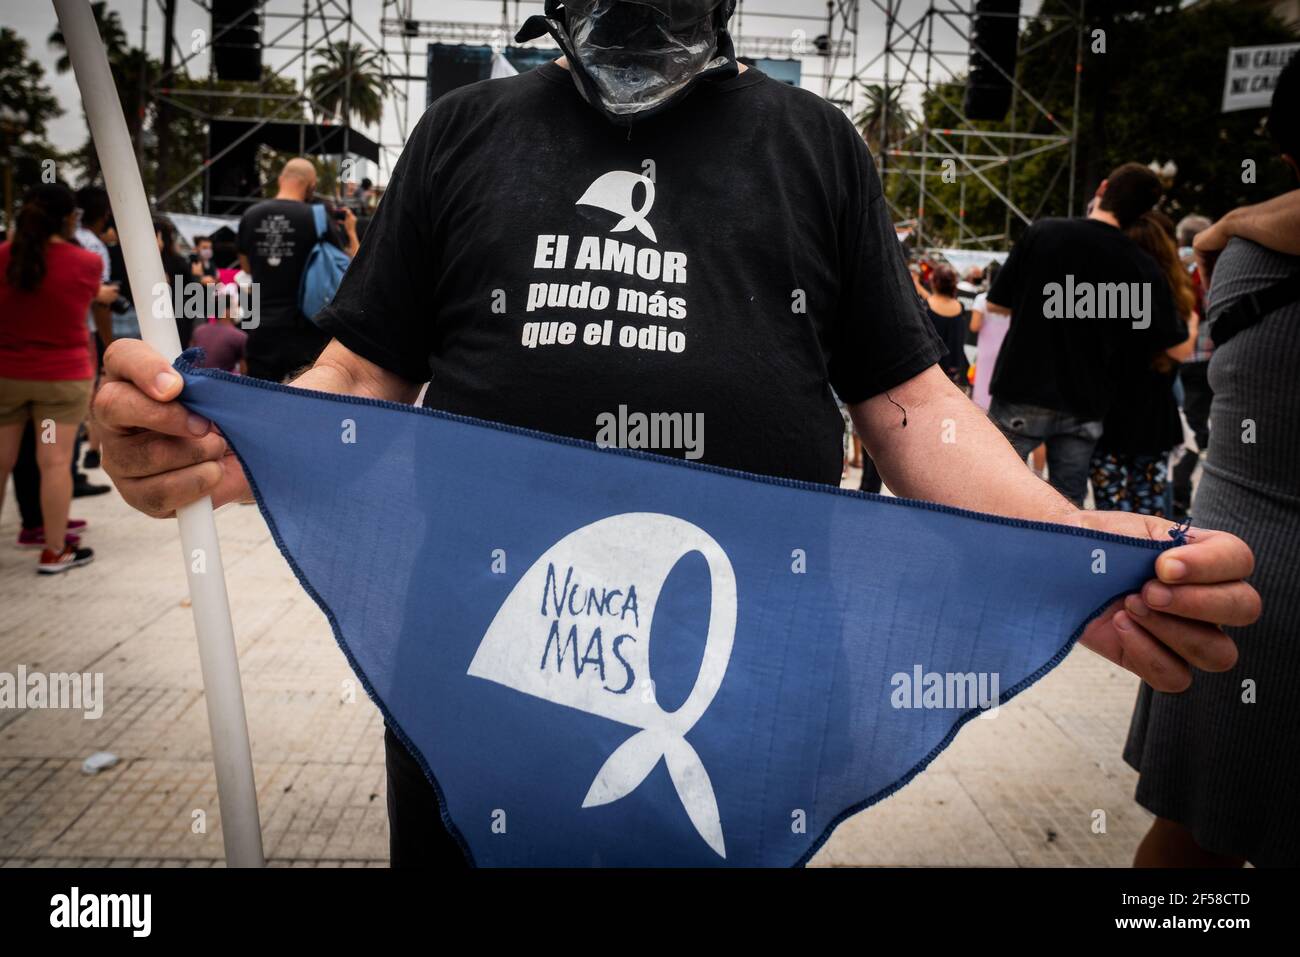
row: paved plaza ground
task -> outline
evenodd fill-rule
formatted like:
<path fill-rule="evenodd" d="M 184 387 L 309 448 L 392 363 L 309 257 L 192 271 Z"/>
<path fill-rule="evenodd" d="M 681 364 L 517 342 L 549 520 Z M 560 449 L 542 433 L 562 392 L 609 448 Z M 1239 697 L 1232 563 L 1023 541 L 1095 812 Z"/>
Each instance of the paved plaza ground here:
<path fill-rule="evenodd" d="M 35 575 L 35 554 L 16 550 L 17 516 L 10 487 L 0 525 L 0 672 L 103 672 L 106 701 L 102 718 L 90 721 L 74 711 L 0 709 L 0 863 L 9 866 L 214 866 L 223 863 L 222 840 L 199 665 L 175 522 L 150 520 L 129 509 L 115 493 L 74 502 L 73 514 L 93 523 L 85 540 L 98 556 L 92 566 L 48 579 Z M 813 861 L 823 866 L 1126 866 L 1151 817 L 1132 801 L 1136 776 L 1120 758 L 1138 679 L 1084 650 L 1075 650 L 1063 665 L 989 719 L 972 721 L 933 765 L 899 793 L 845 822 Z M 229 506 L 217 515 L 243 676 L 267 857 L 274 866 L 388 866 L 382 721 L 346 665 L 323 616 L 295 581 L 255 507 Z M 117 764 L 94 775 L 82 773 L 82 761 L 98 750 L 116 754 Z"/>

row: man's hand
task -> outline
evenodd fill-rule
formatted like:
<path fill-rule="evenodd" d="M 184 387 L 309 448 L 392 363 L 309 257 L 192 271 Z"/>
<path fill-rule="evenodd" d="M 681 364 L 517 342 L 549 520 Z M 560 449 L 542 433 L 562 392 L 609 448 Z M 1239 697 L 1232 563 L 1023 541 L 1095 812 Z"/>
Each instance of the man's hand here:
<path fill-rule="evenodd" d="M 1212 672 L 1229 671 L 1237 661 L 1237 647 L 1220 626 L 1247 626 L 1258 619 L 1262 607 L 1258 593 L 1243 580 L 1253 572 L 1254 556 L 1246 543 L 1230 533 L 1192 529 L 1187 532 L 1188 544 L 1160 553 L 1155 565 L 1157 578 L 1147 582 L 1142 591 L 1114 604 L 1088 626 L 1079 643 L 1134 673 L 1158 691 L 1175 692 L 1186 690 L 1192 682 L 1190 667 Z M 1079 512 L 1080 526 L 1121 535 L 1168 541 L 1171 523 L 1163 519 L 1113 511 Z"/>
<path fill-rule="evenodd" d="M 209 495 L 217 506 L 233 501 L 248 501 L 252 496 L 241 467 L 222 436 L 206 420 L 189 412 L 175 400 L 182 388 L 182 377 L 152 348 L 139 340 L 125 339 L 112 342 L 104 356 L 105 375 L 91 408 L 94 420 L 102 429 L 102 464 L 126 502 L 153 517 L 169 517 L 180 507 Z"/>
<path fill-rule="evenodd" d="M 897 494 L 1010 517 L 1066 524 L 1167 543 L 1172 522 L 1123 512 L 1080 511 L 1030 472 L 990 420 L 950 383 L 935 366 L 897 387 L 850 408 L 858 432 L 890 489 Z M 1250 624 L 1260 615 L 1260 598 L 1243 579 L 1253 571 L 1253 554 L 1243 541 L 1227 533 L 1194 529 L 1188 532 L 1189 545 L 1162 552 L 1156 562 L 1157 579 L 1146 584 L 1141 594 L 1114 605 L 1087 627 L 1080 643 L 1133 672 L 1161 691 L 1182 691 L 1191 683 L 1191 666 L 1207 671 L 1225 671 L 1236 663 L 1236 647 L 1219 626 Z M 950 444 L 933 440 L 943 428 L 954 427 L 961 440 Z M 903 429 L 895 403 L 906 409 L 909 424 Z"/>
<path fill-rule="evenodd" d="M 105 353 L 105 376 L 91 408 L 95 421 L 103 427 L 103 465 L 128 504 L 154 517 L 169 517 L 179 507 L 210 495 L 215 506 L 254 498 L 241 466 L 218 431 L 211 424 L 174 401 L 182 390 L 182 378 L 155 350 L 137 339 L 116 340 Z M 335 340 L 330 342 L 311 368 L 298 377 L 290 386 L 405 403 L 414 402 L 421 384 L 406 380 L 357 355 Z"/>

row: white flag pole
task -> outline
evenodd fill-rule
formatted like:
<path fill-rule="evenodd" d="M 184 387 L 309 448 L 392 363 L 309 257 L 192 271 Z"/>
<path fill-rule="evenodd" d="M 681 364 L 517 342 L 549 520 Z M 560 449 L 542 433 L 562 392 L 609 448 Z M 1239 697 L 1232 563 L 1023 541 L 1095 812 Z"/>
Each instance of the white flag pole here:
<path fill-rule="evenodd" d="M 207 498 L 177 510 L 197 637 L 210 730 L 227 864 L 236 867 L 262 867 L 264 862 L 254 776 L 233 630 L 211 500 Z M 157 247 L 150 210 L 108 60 L 88 0 L 53 0 L 71 64 L 76 76 L 109 196 L 130 282 L 139 302 L 153 300 L 153 308 L 137 309 L 143 340 L 171 361 L 181 352 L 172 306 L 171 292 Z M 161 296 L 150 295 L 160 283 L 168 290 Z"/>

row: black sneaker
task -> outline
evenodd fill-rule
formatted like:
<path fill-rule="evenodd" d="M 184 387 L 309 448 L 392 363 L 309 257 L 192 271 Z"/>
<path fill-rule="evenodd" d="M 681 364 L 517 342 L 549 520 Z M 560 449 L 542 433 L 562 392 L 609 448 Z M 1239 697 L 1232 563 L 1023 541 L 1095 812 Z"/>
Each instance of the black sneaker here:
<path fill-rule="evenodd" d="M 78 476 L 74 482 L 73 497 L 77 498 L 97 496 L 107 493 L 111 490 L 111 486 L 92 483 L 84 476 Z"/>
<path fill-rule="evenodd" d="M 93 549 L 85 548 L 67 546 L 58 554 L 49 549 L 42 550 L 37 570 L 39 574 L 58 574 L 74 568 L 89 564 L 93 559 Z"/>

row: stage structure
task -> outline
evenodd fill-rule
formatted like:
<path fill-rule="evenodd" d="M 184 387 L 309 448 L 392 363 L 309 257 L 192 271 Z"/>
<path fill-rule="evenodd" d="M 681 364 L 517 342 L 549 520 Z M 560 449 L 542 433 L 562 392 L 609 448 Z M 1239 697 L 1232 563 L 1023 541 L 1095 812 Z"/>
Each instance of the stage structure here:
<path fill-rule="evenodd" d="M 833 88 L 830 98 L 841 103 L 861 104 L 869 87 L 902 90 L 897 100 L 878 95 L 880 141 L 874 152 L 888 196 L 891 184 L 901 177 L 915 185 L 920 199 L 914 212 L 890 204 L 896 219 L 912 229 L 912 240 L 919 248 L 933 244 L 927 206 L 938 209 L 957 227 L 958 235 L 947 237 L 960 247 L 1004 249 L 1010 244 L 1013 219 L 1026 225 L 1041 214 L 1076 215 L 1077 117 L 1081 83 L 1086 0 L 1069 0 L 1053 5 L 1067 13 L 1023 14 L 1020 0 L 932 0 L 913 17 L 903 16 L 904 0 L 862 0 L 869 13 L 883 17 L 884 46 L 855 69 L 847 81 Z M 1068 124 L 1039 101 L 1043 92 L 1026 89 L 1017 69 L 1023 55 L 1047 44 L 1055 44 L 1062 65 L 1073 64 L 1072 89 L 1073 117 Z M 1037 195 L 1014 194 L 1012 177 L 1019 163 L 1042 154 L 1055 154 L 1061 157 L 1047 188 Z M 966 224 L 967 200 L 993 196 L 1004 208 L 1004 226 L 1000 233 L 977 235 Z M 955 175 L 959 188 L 958 209 L 949 208 L 930 188 L 935 178 Z M 903 108 L 916 113 L 916 124 L 898 136 L 890 122 L 889 111 L 899 100 Z M 1066 208 L 1053 210 L 1046 206 L 1062 174 L 1068 175 Z M 1021 23 L 1038 19 L 1047 29 L 1028 47 L 1022 46 Z M 928 100 L 943 108 L 943 126 L 930 126 L 920 106 Z M 1017 129 L 1017 106 L 1026 104 L 1035 129 Z M 948 87 L 965 76 L 965 98 L 954 99 Z M 859 6 L 857 0 L 840 6 Z M 986 121 L 979 128 L 971 120 Z"/>
<path fill-rule="evenodd" d="M 1055 44 L 1063 65 L 1073 64 L 1073 98 L 1078 105 L 1086 0 L 1066 0 L 1049 6 L 1053 13 L 1023 14 L 1019 0 L 826 0 L 824 12 L 779 10 L 776 0 L 740 0 L 731 25 L 740 57 L 782 80 L 814 90 L 859 122 L 881 88 L 899 91 L 875 108 L 882 137 L 872 148 L 887 188 L 901 179 L 914 185 L 919 198 L 915 210 L 891 209 L 917 245 L 931 244 L 936 210 L 957 225 L 953 244 L 974 248 L 1006 248 L 1014 220 L 1026 223 L 1042 213 L 1075 214 L 1077 127 L 1052 114 L 1019 77 L 1023 23 L 1036 19 L 1046 25 L 1033 46 Z M 168 115 L 180 110 L 216 123 L 207 161 L 172 182 L 155 182 L 155 203 L 161 208 L 187 182 L 204 177 L 204 212 L 237 212 L 255 197 L 256 177 L 249 164 L 259 145 L 290 146 L 301 153 L 370 159 L 386 178 L 419 112 L 441 90 L 482 77 L 497 51 L 523 69 L 552 46 L 548 37 L 517 47 L 512 36 L 528 15 L 542 11 L 542 0 L 476 0 L 486 16 L 482 22 L 423 19 L 416 14 L 441 8 L 431 0 L 383 0 L 376 38 L 354 19 L 353 0 L 141 0 L 162 9 L 166 37 L 162 74 L 153 90 L 159 104 L 159 149 L 165 150 Z M 374 142 L 324 110 L 306 88 L 313 52 L 341 40 L 378 54 L 384 72 L 386 128 L 397 132 L 395 142 Z M 193 4 L 212 15 L 210 77 L 261 78 L 259 90 L 246 94 L 174 87 L 168 81 L 199 55 L 190 36 L 176 35 L 176 5 Z M 1041 154 L 1060 154 L 1060 163 L 1047 189 L 1033 196 L 1015 194 L 1012 177 L 1019 164 Z M 195 105 L 224 95 L 259 98 L 267 104 L 241 128 L 232 118 L 205 115 Z M 967 200 L 986 201 L 991 196 L 1005 209 L 1002 231 L 981 237 L 965 224 Z M 960 197 L 954 210 L 933 191 L 934 178 L 956 176 Z M 1068 207 L 1054 210 L 1046 205 L 1060 177 L 1068 173 Z M 901 134 L 887 114 L 899 104 L 919 120 Z M 298 94 L 270 93 L 267 81 L 274 76 L 298 79 Z M 921 104 L 938 103 L 946 121 L 942 127 L 925 122 Z M 343 77 L 341 116 L 348 116 L 349 89 Z M 884 40 L 875 53 L 867 53 L 865 37 Z M 953 95 L 950 85 L 965 77 L 965 96 Z M 411 83 L 426 84 L 426 97 L 413 96 Z M 1026 104 L 1033 121 L 1025 128 Z"/>
<path fill-rule="evenodd" d="M 394 81 L 426 83 L 426 104 L 451 88 L 488 77 L 493 56 L 500 52 L 519 72 L 533 67 L 539 62 L 560 55 L 549 36 L 517 46 L 512 37 L 528 16 L 543 11 L 542 0 L 482 0 L 483 6 L 496 5 L 500 14 L 495 22 L 416 19 L 414 0 L 386 0 L 380 32 L 386 41 L 397 43 L 397 49 L 385 49 L 392 56 L 402 56 L 407 64 L 406 73 L 390 77 Z M 851 63 L 855 48 L 853 38 L 830 39 L 830 17 L 777 13 L 752 15 L 774 23 L 801 23 L 786 35 L 752 36 L 744 33 L 744 4 L 742 0 L 731 25 L 739 58 L 780 80 L 796 86 L 809 77 L 802 65 L 810 58 Z M 422 55 L 413 48 L 416 43 L 426 43 L 426 74 L 411 74 L 411 57 Z M 827 90 L 833 69 L 825 72 Z M 409 91 L 404 101 L 408 106 L 411 100 Z"/>
<path fill-rule="evenodd" d="M 336 83 L 313 96 L 308 84 L 314 54 L 336 43 L 359 44 L 362 53 L 378 52 L 386 75 L 398 65 L 354 16 L 352 0 L 143 0 L 142 46 L 148 39 L 150 6 L 162 8 L 164 41 L 161 72 L 150 91 L 158 104 L 157 136 L 159 155 L 166 154 L 170 118 L 181 112 L 200 119 L 209 127 L 208 151 L 202 164 L 168 180 L 160 164 L 153 191 L 155 208 L 164 209 L 181 188 L 202 177 L 204 214 L 238 214 L 263 195 L 256 165 L 257 149 L 264 146 L 287 152 L 332 157 L 342 171 L 346 160 L 368 160 L 379 166 L 381 178 L 390 170 L 407 137 L 405 91 L 390 83 L 384 98 L 397 100 L 398 143 L 378 143 L 351 126 L 351 81 L 356 71 L 343 74 Z M 256 89 L 233 92 L 198 85 L 179 87 L 174 82 L 183 69 L 207 53 L 209 79 L 257 84 Z M 255 117 L 239 117 L 205 111 L 202 105 L 231 97 L 259 102 Z M 210 15 L 205 36 L 177 31 L 177 6 L 193 6 Z M 296 94 L 271 91 L 275 78 L 296 79 Z M 319 99 L 337 94 L 339 105 L 331 111 Z"/>
<path fill-rule="evenodd" d="M 887 188 L 901 177 L 915 185 L 920 199 L 914 211 L 891 206 L 897 222 L 911 231 L 911 243 L 928 246 L 934 235 L 932 208 L 956 223 L 958 235 L 949 237 L 956 245 L 972 248 L 1006 248 L 1015 219 L 1025 224 L 1043 213 L 1076 213 L 1077 126 L 1053 115 L 1021 81 L 1017 69 L 1021 56 L 1042 45 L 1055 44 L 1064 65 L 1074 64 L 1072 96 L 1077 108 L 1080 82 L 1085 0 L 1066 0 L 1063 13 L 1027 14 L 1015 0 L 826 0 L 824 13 L 777 11 L 773 0 L 740 0 L 731 24 L 739 56 L 782 79 L 815 90 L 858 122 L 872 102 L 871 90 L 898 88 L 901 107 L 917 115 L 920 122 L 891 141 L 890 98 L 884 97 L 880 122 L 885 134 L 874 153 Z M 385 41 L 398 43 L 408 69 L 394 80 L 427 82 L 427 102 L 445 89 L 485 77 L 493 51 L 514 59 L 513 34 L 527 16 L 541 11 L 541 0 L 479 0 L 486 10 L 496 5 L 500 17 L 493 23 L 417 19 L 415 0 L 386 0 L 380 32 Z M 1060 154 L 1060 162 L 1048 187 L 1036 196 L 1018 195 L 1013 188 L 1013 175 L 1021 162 L 1041 154 Z M 1005 209 L 1002 231 L 979 236 L 964 223 L 968 200 L 985 200 L 991 196 Z M 957 181 L 960 199 L 954 210 L 931 189 L 937 176 Z M 1021 25 L 1036 18 L 1048 27 L 1031 48 L 1021 49 Z M 1047 203 L 1060 177 L 1069 173 L 1067 208 L 1049 209 Z M 946 121 L 942 127 L 926 124 L 921 105 L 928 100 L 941 105 Z M 865 49 L 864 28 L 883 39 L 882 47 L 870 55 Z M 424 76 L 411 73 L 411 59 L 424 54 L 428 63 Z M 964 78 L 965 96 L 954 97 L 945 87 Z M 1023 115 L 1026 103 L 1034 121 L 1026 129 Z M 407 110 L 413 97 L 408 92 L 402 101 Z M 545 37 L 529 47 L 551 44 Z"/>

